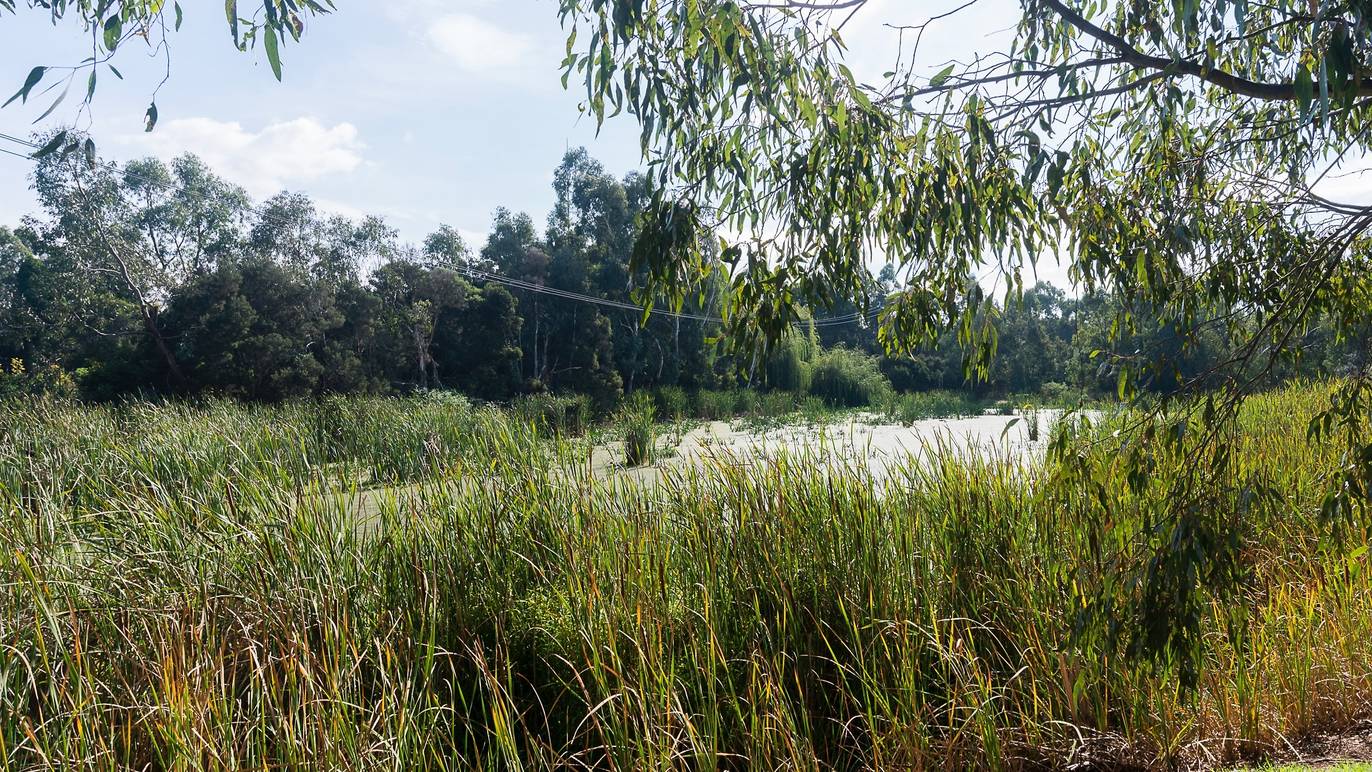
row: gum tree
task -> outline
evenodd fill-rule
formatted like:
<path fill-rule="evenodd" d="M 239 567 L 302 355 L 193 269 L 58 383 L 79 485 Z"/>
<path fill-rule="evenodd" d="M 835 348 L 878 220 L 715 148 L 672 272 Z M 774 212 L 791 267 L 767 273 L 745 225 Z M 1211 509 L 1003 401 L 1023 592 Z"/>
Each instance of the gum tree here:
<path fill-rule="evenodd" d="M 1134 397 L 1144 381 L 1172 380 L 1174 398 L 1151 403 L 1134 441 L 1121 444 L 1118 462 L 1141 491 L 1159 454 L 1190 453 L 1194 474 L 1160 495 L 1168 511 L 1128 537 L 1118 572 L 1081 596 L 1081 629 L 1114 636 L 1130 652 L 1179 666 L 1184 681 L 1194 681 L 1200 648 L 1199 619 L 1210 600 L 1239 594 L 1247 578 L 1241 550 L 1243 513 L 1220 511 L 1218 490 L 1239 485 L 1255 506 L 1280 506 L 1280 493 L 1264 488 L 1261 473 L 1230 466 L 1236 407 L 1277 365 L 1298 355 L 1303 335 L 1316 320 L 1331 320 L 1337 331 L 1358 330 L 1372 308 L 1366 250 L 1372 207 L 1322 196 L 1318 181 L 1340 173 L 1368 152 L 1372 88 L 1372 5 L 1362 0 L 1023 0 L 1012 45 L 935 69 L 913 66 L 924 36 L 979 9 L 971 0 L 933 18 L 917 4 L 895 4 L 887 21 L 902 37 L 901 57 L 877 80 L 859 80 L 845 62 L 844 26 L 870 4 L 863 0 L 561 0 L 561 18 L 568 31 L 564 83 L 585 93 L 585 107 L 599 122 L 624 111 L 639 121 L 653 197 L 634 259 L 659 287 L 685 287 L 711 268 L 699 250 L 701 233 L 732 234 L 718 239 L 734 291 L 729 327 L 736 340 L 773 341 L 805 306 L 861 297 L 869 260 L 878 253 L 895 264 L 903 287 L 879 308 L 881 338 L 888 347 L 907 350 L 954 328 L 969 351 L 968 373 L 984 372 L 995 349 L 994 317 L 977 314 L 983 289 L 972 277 L 996 279 L 1013 301 L 1034 261 L 1059 257 L 1083 291 L 1108 295 L 1115 310 L 1112 336 L 1130 335 L 1137 319 L 1170 326 L 1184 342 L 1217 329 L 1233 341 L 1235 354 L 1188 378 L 1166 352 L 1140 350 L 1099 362 L 1113 373 L 1121 397 Z M 1321 510 L 1336 534 L 1362 523 L 1372 452 L 1362 430 L 1369 403 L 1366 371 L 1353 372 L 1311 428 L 1312 435 L 1341 437 L 1349 449 L 1339 485 Z M 1065 463 L 1087 491 L 1091 470 Z"/>

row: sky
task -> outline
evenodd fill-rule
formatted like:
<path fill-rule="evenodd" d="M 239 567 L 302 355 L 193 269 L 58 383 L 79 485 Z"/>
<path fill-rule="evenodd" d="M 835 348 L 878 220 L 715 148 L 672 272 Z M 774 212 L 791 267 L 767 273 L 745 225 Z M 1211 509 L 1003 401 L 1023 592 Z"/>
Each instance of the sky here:
<path fill-rule="evenodd" d="M 284 81 L 276 82 L 261 50 L 242 53 L 233 48 L 220 6 L 200 0 L 181 0 L 186 13 L 181 31 L 169 34 L 171 78 L 158 87 L 169 66 L 163 56 L 138 43 L 125 44 L 115 61 L 125 79 L 101 71 L 88 125 L 106 160 L 122 161 L 152 155 L 168 159 L 187 151 L 198 153 L 220 175 L 244 187 L 258 202 L 284 189 L 309 193 L 321 209 L 351 217 L 379 214 L 409 242 L 418 242 L 442 222 L 458 228 L 473 247 L 481 246 L 497 206 L 528 212 L 541 224 L 553 204 L 552 173 L 567 148 L 584 146 L 615 175 L 642 167 L 637 123 L 623 115 L 597 130 L 593 119 L 580 115 L 578 86 L 562 89 L 559 66 L 566 49 L 556 0 L 339 0 L 339 12 L 309 20 L 303 41 L 283 48 Z M 54 28 L 42 13 L 21 7 L 17 16 L 0 16 L 0 83 L 7 99 L 33 65 L 71 65 L 85 57 L 78 26 L 69 20 Z M 983 0 L 927 31 L 914 69 L 927 77 L 949 60 L 1005 47 L 1019 15 L 1019 0 Z M 894 65 L 901 39 L 888 24 L 913 23 L 961 5 L 961 0 L 873 0 L 842 29 L 857 77 L 874 80 Z M 53 115 L 34 124 L 54 95 L 0 109 L 0 132 L 18 136 L 74 120 L 84 79 Z M 0 153 L 0 224 L 13 225 L 36 208 L 25 160 Z M 155 132 L 143 133 L 143 116 L 154 91 L 160 119 Z"/>

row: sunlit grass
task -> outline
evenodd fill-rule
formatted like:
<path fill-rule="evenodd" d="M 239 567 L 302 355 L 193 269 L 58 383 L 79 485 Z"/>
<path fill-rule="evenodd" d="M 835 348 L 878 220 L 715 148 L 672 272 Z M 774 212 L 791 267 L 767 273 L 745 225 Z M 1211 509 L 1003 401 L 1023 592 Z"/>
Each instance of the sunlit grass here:
<path fill-rule="evenodd" d="M 1095 638 L 1075 637 L 1077 582 L 1105 581 L 1139 519 L 1166 508 L 1160 483 L 1127 490 L 1108 432 L 1082 431 L 1099 490 L 1059 486 L 1052 466 L 944 452 L 876 476 L 862 458 L 819 458 L 820 450 L 665 468 L 657 485 L 592 475 L 584 448 L 531 418 L 445 399 L 349 400 L 281 406 L 4 404 L 0 417 L 0 769 L 477 768 L 990 768 L 1120 762 L 1162 767 L 1179 760 L 1229 762 L 1286 748 L 1284 738 L 1347 726 L 1367 714 L 1372 693 L 1372 589 L 1362 535 L 1335 545 L 1322 540 L 1317 508 L 1336 450 L 1305 443 L 1305 423 L 1326 387 L 1308 385 L 1253 399 L 1243 417 L 1234 473 L 1258 474 L 1286 496 L 1280 512 L 1246 524 L 1244 556 L 1253 576 L 1240 603 L 1215 601 L 1204 623 L 1208 655 L 1198 691 L 1180 694 L 1170 674 L 1134 666 Z M 1180 459 L 1157 474 L 1181 474 Z M 370 489 L 365 519 L 356 503 Z"/>

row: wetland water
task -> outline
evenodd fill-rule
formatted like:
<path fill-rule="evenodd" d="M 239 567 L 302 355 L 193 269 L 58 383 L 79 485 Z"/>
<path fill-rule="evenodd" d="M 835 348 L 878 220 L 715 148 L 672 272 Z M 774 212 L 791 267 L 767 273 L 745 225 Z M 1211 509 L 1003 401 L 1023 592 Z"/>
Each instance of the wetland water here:
<path fill-rule="evenodd" d="M 762 428 L 739 421 L 715 421 L 686 424 L 675 430 L 667 426 L 659 427 L 656 443 L 657 459 L 652 465 L 625 467 L 622 441 L 605 442 L 587 448 L 590 475 L 612 483 L 653 484 L 674 470 L 705 467 L 711 464 L 757 464 L 782 454 L 812 458 L 817 463 L 866 465 L 875 479 L 883 479 L 892 467 L 939 452 L 994 456 L 1014 461 L 1031 461 L 1042 456 L 1053 427 L 1066 411 L 1045 408 L 1038 411 L 1038 440 L 1030 438 L 1031 415 L 991 415 L 920 420 L 908 425 L 892 423 L 875 414 L 855 414 L 843 419 L 820 424 L 787 424 Z M 418 506 L 427 484 L 415 483 L 401 486 L 353 489 L 335 492 L 327 498 L 362 523 L 372 523 L 382 507 Z M 1101 415 L 1097 410 L 1078 413 L 1095 420 Z M 469 479 L 466 484 L 482 484 Z"/>
<path fill-rule="evenodd" d="M 1054 425 L 1062 418 L 1064 410 L 1046 409 L 1038 411 L 1038 440 L 1031 439 L 1031 416 L 986 415 L 971 417 L 920 420 L 908 425 L 887 422 L 879 416 L 864 413 L 826 424 L 802 424 L 763 429 L 750 428 L 738 422 L 716 421 L 699 424 L 682 434 L 663 433 L 658 436 L 659 461 L 652 465 L 624 468 L 622 443 L 614 442 L 594 448 L 591 464 L 597 474 L 623 476 L 645 480 L 657 479 L 667 468 L 704 465 L 714 459 L 745 463 L 781 453 L 812 453 L 839 461 L 863 460 L 878 477 L 892 464 L 942 449 L 962 454 L 981 453 L 1023 460 L 1035 458 L 1042 453 Z M 1100 414 L 1087 412 L 1093 420 Z"/>

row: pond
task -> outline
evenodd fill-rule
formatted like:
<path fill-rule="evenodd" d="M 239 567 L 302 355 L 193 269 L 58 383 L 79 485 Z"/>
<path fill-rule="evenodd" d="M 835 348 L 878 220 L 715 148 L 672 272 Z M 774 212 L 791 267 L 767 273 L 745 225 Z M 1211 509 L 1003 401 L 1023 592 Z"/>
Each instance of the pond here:
<path fill-rule="evenodd" d="M 817 452 L 821 455 L 836 460 L 864 460 L 879 478 L 891 464 L 936 451 L 993 454 L 1010 459 L 1030 460 L 1041 456 L 1053 427 L 1067 411 L 1042 408 L 1037 414 L 995 415 L 920 420 L 908 425 L 890 422 L 886 417 L 873 414 L 855 414 L 845 420 L 822 424 L 800 424 L 758 428 L 739 422 L 715 421 L 697 424 L 680 433 L 662 433 L 657 437 L 658 460 L 654 465 L 626 468 L 620 441 L 595 447 L 591 463 L 597 473 L 655 480 L 666 468 L 704 465 L 713 458 L 745 463 L 781 453 Z M 1038 424 L 1036 440 L 1030 428 L 1036 419 Z M 1094 419 L 1100 414 L 1090 410 L 1085 414 Z"/>

